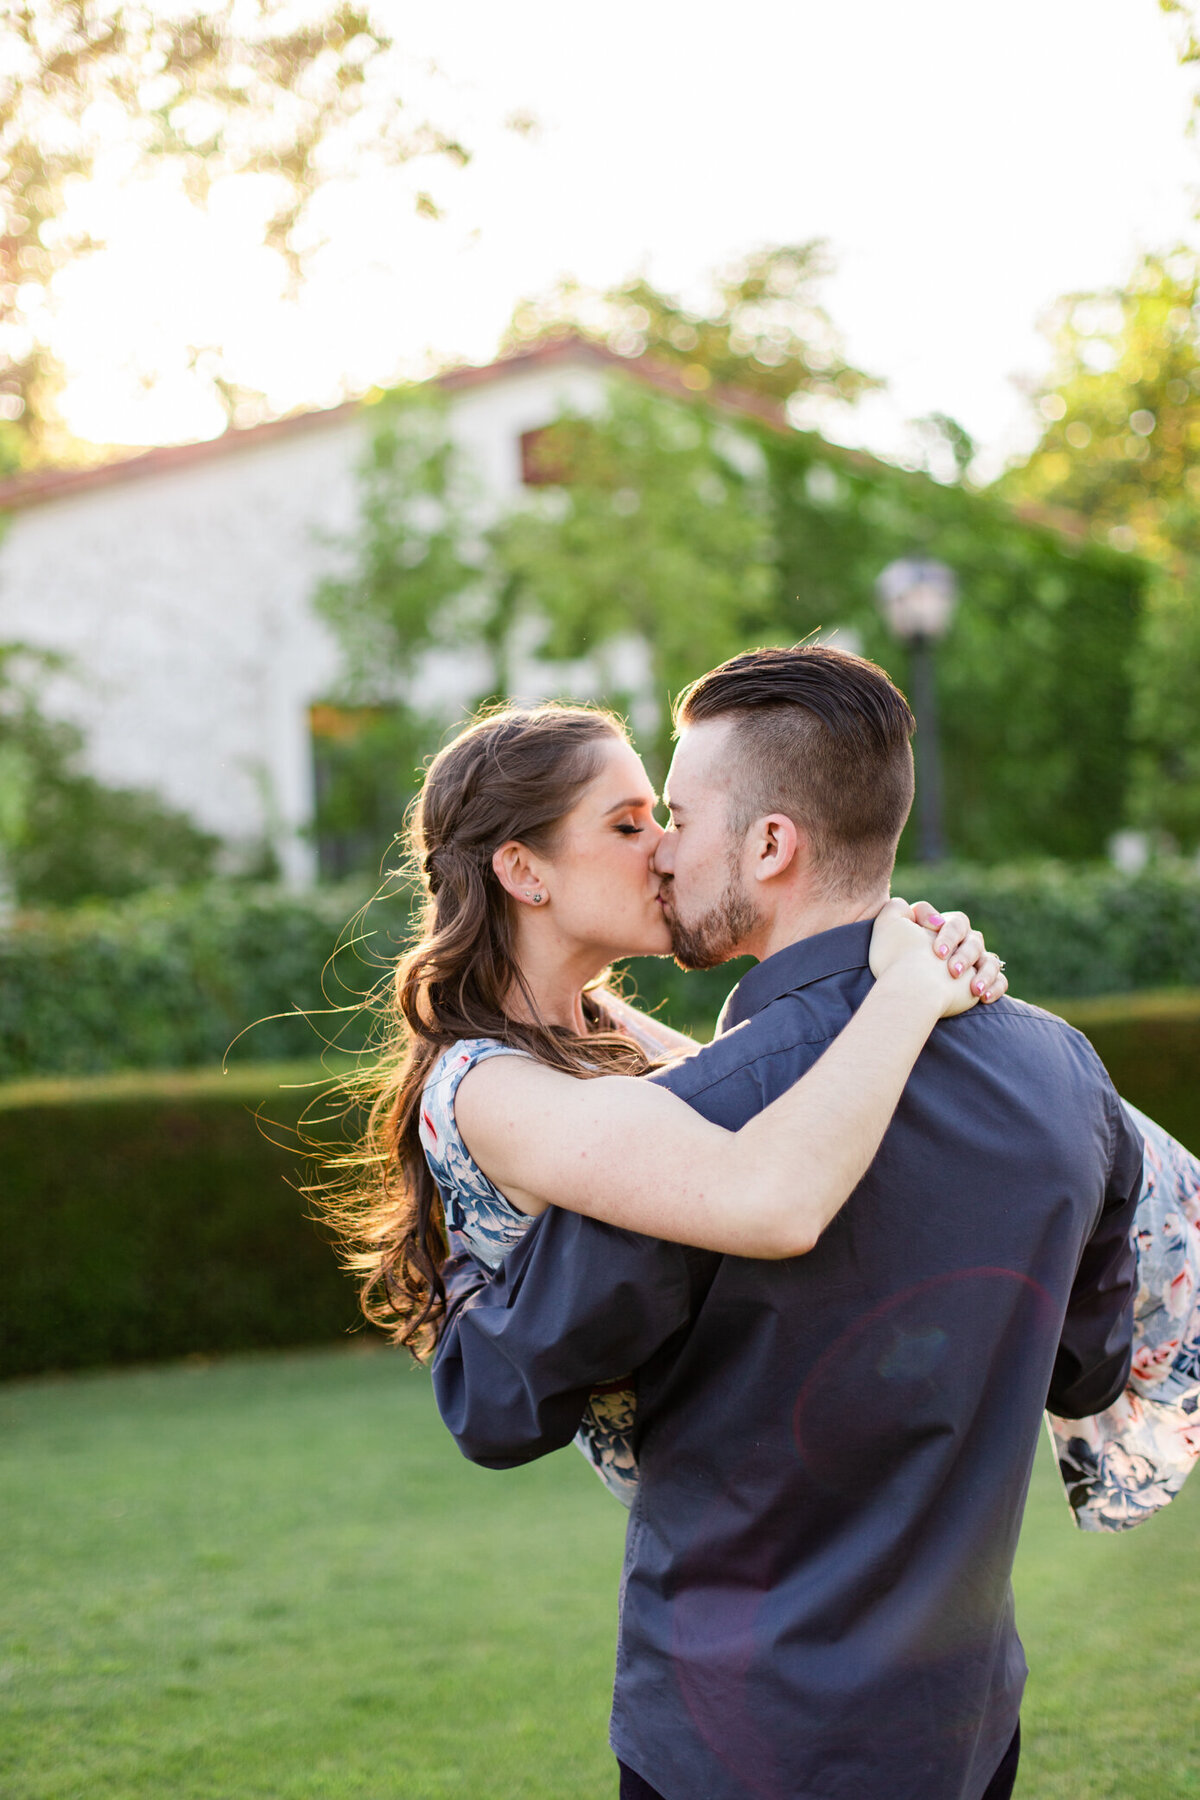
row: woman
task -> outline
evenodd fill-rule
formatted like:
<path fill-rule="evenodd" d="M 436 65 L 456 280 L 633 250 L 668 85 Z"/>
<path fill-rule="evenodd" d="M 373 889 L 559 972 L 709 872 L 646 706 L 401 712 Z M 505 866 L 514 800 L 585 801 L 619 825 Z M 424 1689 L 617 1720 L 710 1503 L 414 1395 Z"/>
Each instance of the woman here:
<path fill-rule="evenodd" d="M 628 1079 L 696 1045 L 629 1006 L 600 982 L 615 957 L 667 953 L 671 943 L 651 858 L 663 831 L 653 818 L 656 795 L 618 720 L 603 712 L 548 706 L 496 715 L 471 726 L 432 762 L 413 822 L 413 847 L 430 894 L 419 943 L 400 963 L 395 982 L 396 1043 L 374 1106 L 359 1175 L 334 1209 L 335 1222 L 354 1245 L 348 1260 L 364 1277 L 364 1311 L 419 1354 L 435 1345 L 443 1300 L 441 1273 L 451 1235 L 493 1267 L 550 1202 L 617 1224 L 716 1251 L 759 1257 L 792 1256 L 810 1249 L 872 1160 L 915 1060 L 937 1020 L 1004 993 L 1005 977 L 962 915 L 923 931 L 893 902 L 874 927 L 872 962 L 877 984 L 846 1029 L 803 1080 L 738 1133 L 725 1132 L 659 1086 Z M 618 1494 L 630 1497 L 629 1396 L 621 1391 L 594 1398 L 580 1443 Z M 513 1119 L 522 1144 L 520 1181 L 493 1182 Z M 530 877 L 529 855 L 553 870 L 553 897 Z"/>
<path fill-rule="evenodd" d="M 603 712 L 553 707 L 499 714 L 471 726 L 433 761 L 413 821 L 412 846 L 428 892 L 418 943 L 397 967 L 390 1032 L 363 1153 L 331 1214 L 363 1279 L 363 1311 L 419 1355 L 435 1347 L 444 1297 L 440 1273 L 451 1241 L 494 1268 L 548 1203 L 697 1247 L 762 1258 L 804 1254 L 847 1198 L 873 1158 L 916 1058 L 936 1020 L 1004 993 L 1005 977 L 961 914 L 946 921 L 919 907 L 938 934 L 918 929 L 898 902 L 880 914 L 871 945 L 877 984 L 852 1021 L 801 1082 L 738 1133 L 721 1131 L 657 1085 L 627 1079 L 696 1046 L 633 1009 L 602 982 L 609 963 L 621 956 L 667 954 L 671 945 L 651 858 L 662 831 L 653 818 L 655 795 L 618 721 Z M 1129 1392 L 1112 1412 L 1088 1423 L 1052 1422 L 1073 1508 L 1086 1529 L 1118 1529 L 1166 1503 L 1200 1451 L 1193 1418 L 1200 1393 L 1200 1318 L 1194 1305 L 1200 1237 L 1178 1221 L 1200 1219 L 1200 1166 L 1140 1116 L 1148 1144 L 1148 1181 L 1140 1220 L 1143 1255 L 1155 1246 L 1154 1285 L 1139 1296 L 1140 1345 Z M 624 1388 L 594 1396 L 577 1441 L 612 1489 L 628 1503 L 637 1479 L 630 1444 L 633 1396 Z M 1163 1331 L 1165 1293 L 1175 1330 Z M 554 893 L 534 877 L 551 869 Z"/>

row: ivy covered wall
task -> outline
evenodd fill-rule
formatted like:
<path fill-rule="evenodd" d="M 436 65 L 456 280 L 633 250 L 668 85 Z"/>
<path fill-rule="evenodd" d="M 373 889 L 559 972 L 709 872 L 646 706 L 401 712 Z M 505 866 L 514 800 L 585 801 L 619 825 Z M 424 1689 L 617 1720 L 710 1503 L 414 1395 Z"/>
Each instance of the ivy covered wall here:
<path fill-rule="evenodd" d="M 814 434 L 778 431 L 699 401 L 678 401 L 617 376 L 600 414 L 563 416 L 539 434 L 542 474 L 516 504 L 483 525 L 463 514 L 448 421 L 436 424 L 427 395 L 400 396 L 380 413 L 380 446 L 363 469 L 363 507 L 349 575 L 324 589 L 319 604 L 346 647 L 346 701 L 362 696 L 362 669 L 370 667 L 375 688 L 414 695 L 413 733 L 428 750 L 458 720 L 419 720 L 421 657 L 431 640 L 458 637 L 464 652 L 486 648 L 491 698 L 509 691 L 507 645 L 541 634 L 545 696 L 586 693 L 631 712 L 652 774 L 661 780 L 670 750 L 670 699 L 687 681 L 741 647 L 841 632 L 907 686 L 907 652 L 889 633 L 875 602 L 875 580 L 889 561 L 916 554 L 944 560 L 959 576 L 960 604 L 937 659 L 949 845 L 953 854 L 984 862 L 1047 854 L 1078 859 L 1098 858 L 1125 819 L 1131 757 L 1131 706 L 1146 570 L 1135 558 L 1021 517 L 994 496 L 917 475 L 834 446 Z M 605 649 L 633 635 L 645 649 L 643 692 L 616 691 L 604 678 Z M 469 571 L 469 606 L 447 599 L 437 624 L 426 600 L 435 569 Z M 418 756 L 397 781 L 395 823 L 417 781 Z M 326 802 L 330 815 L 348 802 L 335 785 Z"/>
<path fill-rule="evenodd" d="M 865 653 L 884 665 L 903 688 L 908 684 L 908 652 L 890 634 L 875 603 L 874 582 L 888 561 L 914 553 L 944 561 L 958 576 L 961 598 L 937 658 L 948 838 L 955 854 L 986 862 L 1042 853 L 1076 859 L 1102 856 L 1109 836 L 1123 823 L 1130 772 L 1132 679 L 1147 571 L 1136 559 L 1020 519 L 1000 500 L 844 453 L 808 435 L 763 439 L 770 470 L 781 620 L 792 640 L 835 624 L 855 630 Z"/>

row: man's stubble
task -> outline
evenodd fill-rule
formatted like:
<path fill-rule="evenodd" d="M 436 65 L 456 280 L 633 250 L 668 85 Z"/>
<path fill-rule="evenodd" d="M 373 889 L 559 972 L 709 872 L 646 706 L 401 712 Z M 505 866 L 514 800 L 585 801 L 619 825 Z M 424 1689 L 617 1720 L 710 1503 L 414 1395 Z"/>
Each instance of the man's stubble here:
<path fill-rule="evenodd" d="M 745 891 L 741 874 L 739 851 L 731 853 L 726 886 L 717 902 L 697 920 L 684 923 L 673 908 L 668 920 L 674 958 L 682 969 L 696 971 L 717 967 L 739 954 L 739 947 L 762 922 L 762 916 Z"/>

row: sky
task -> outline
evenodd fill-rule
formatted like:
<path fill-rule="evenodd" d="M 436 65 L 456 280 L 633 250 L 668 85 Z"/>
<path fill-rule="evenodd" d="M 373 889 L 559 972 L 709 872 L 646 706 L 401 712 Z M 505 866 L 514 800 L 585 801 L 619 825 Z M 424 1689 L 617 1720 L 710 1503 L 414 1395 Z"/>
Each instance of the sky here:
<path fill-rule="evenodd" d="M 98 182 L 79 205 L 109 247 L 59 284 L 55 337 L 72 376 L 64 410 L 74 431 L 100 441 L 146 443 L 214 434 L 222 418 L 186 364 L 185 346 L 222 343 L 230 366 L 280 408 L 323 403 L 447 359 L 489 360 L 517 297 L 544 290 L 563 274 L 602 288 L 643 270 L 659 285 L 702 303 L 708 272 L 765 243 L 827 238 L 836 265 L 823 296 L 854 363 L 887 379 L 889 391 L 829 426 L 842 440 L 897 455 L 912 438 L 907 420 L 941 410 L 960 420 L 983 447 L 977 471 L 990 475 L 1031 441 L 1028 387 L 1048 365 L 1040 325 L 1057 295 L 1120 282 L 1138 253 L 1194 239 L 1200 151 L 1186 132 L 1192 89 L 1156 0 L 921 0 L 901 8 L 892 0 L 742 0 L 739 5 L 622 0 L 565 7 L 560 0 L 388 0 L 377 9 L 404 43 L 411 106 L 462 132 L 476 153 L 470 167 L 360 183 L 326 217 L 327 243 L 300 305 L 285 302 L 279 265 L 255 247 L 253 194 L 226 191 L 202 222 L 164 185 Z M 430 183 L 445 213 L 436 224 L 412 216 L 411 191 Z M 507 128 L 514 115 L 537 121 L 530 135 Z"/>

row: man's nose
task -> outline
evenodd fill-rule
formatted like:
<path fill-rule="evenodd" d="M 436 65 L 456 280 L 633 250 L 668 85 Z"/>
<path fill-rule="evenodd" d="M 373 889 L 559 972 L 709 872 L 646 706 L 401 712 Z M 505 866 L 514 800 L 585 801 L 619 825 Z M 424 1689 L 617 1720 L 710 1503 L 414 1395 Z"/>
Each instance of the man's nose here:
<path fill-rule="evenodd" d="M 654 849 L 650 865 L 653 871 L 661 876 L 669 876 L 673 873 L 674 859 L 674 834 L 669 831 L 664 831 Z"/>

